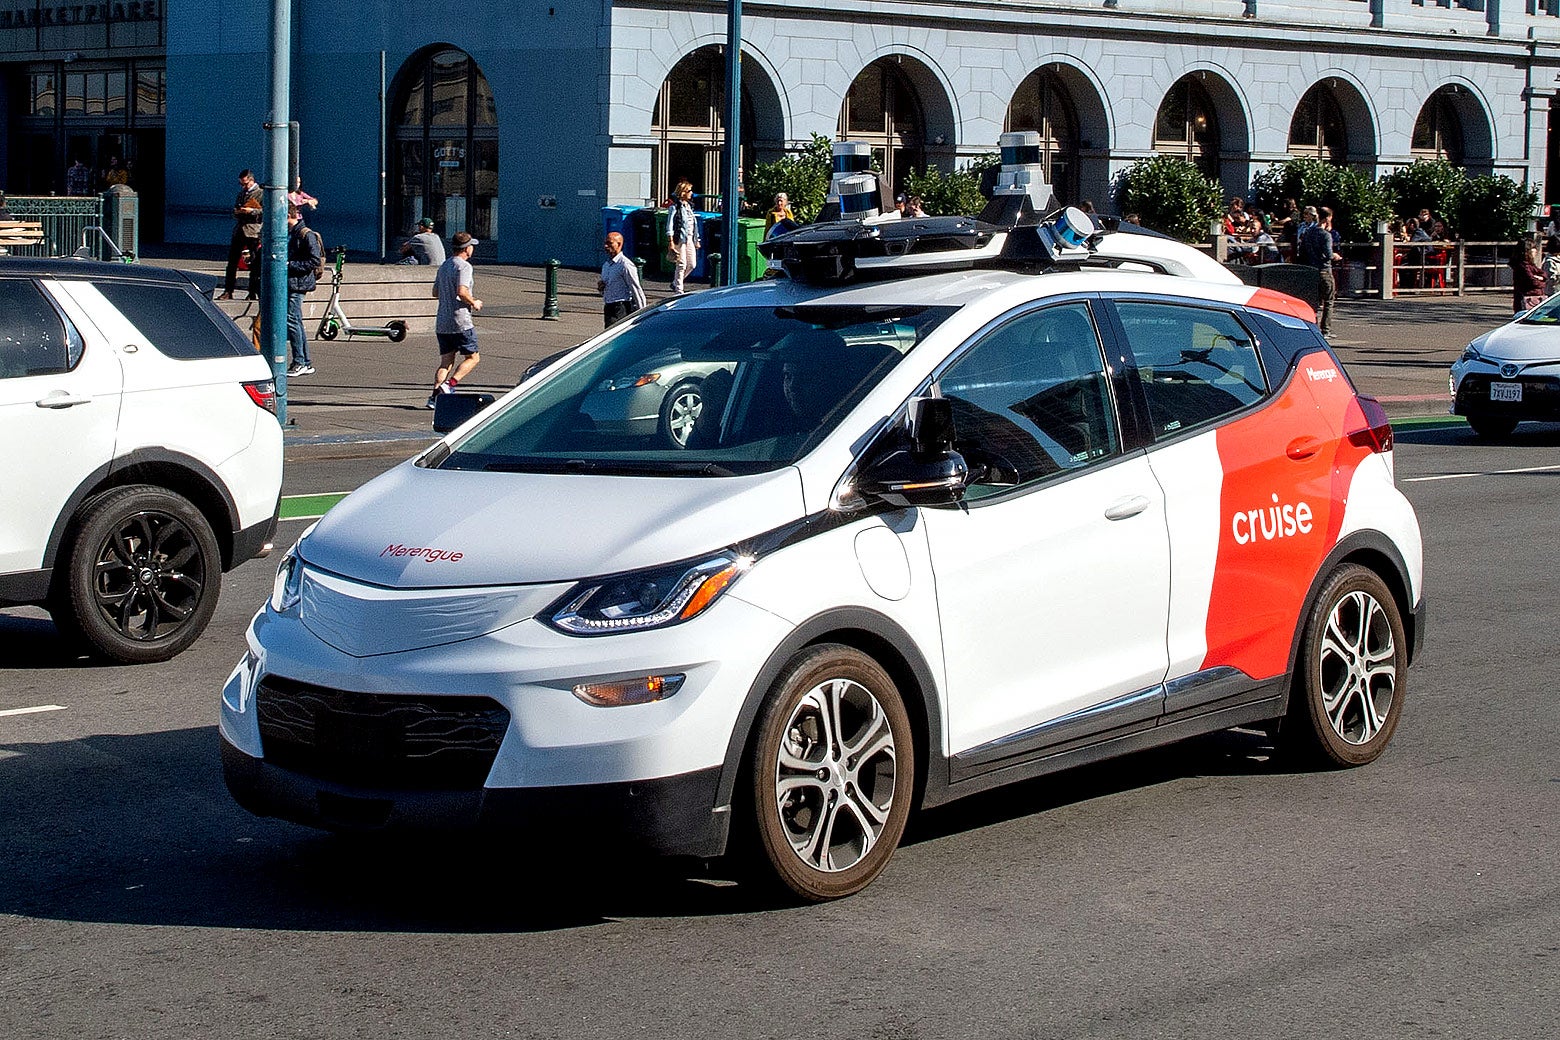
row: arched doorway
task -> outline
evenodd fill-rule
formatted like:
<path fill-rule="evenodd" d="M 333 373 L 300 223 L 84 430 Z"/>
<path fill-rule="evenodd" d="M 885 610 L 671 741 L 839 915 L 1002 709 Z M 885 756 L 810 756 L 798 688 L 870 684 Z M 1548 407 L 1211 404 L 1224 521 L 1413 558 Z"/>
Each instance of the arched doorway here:
<path fill-rule="evenodd" d="M 1003 131 L 1037 131 L 1041 137 L 1041 162 L 1048 181 L 1058 198 L 1068 202 L 1079 201 L 1078 155 L 1080 144 L 1079 121 L 1071 94 L 1059 76 L 1048 70 L 1041 69 L 1033 72 L 1020 83 L 1009 105 Z"/>
<path fill-rule="evenodd" d="M 390 221 L 392 233 L 410 235 L 424 215 L 434 219 L 436 232 L 446 238 L 460 231 L 467 231 L 480 241 L 479 254 L 495 256 L 498 237 L 498 122 L 492 89 L 475 61 L 462 50 L 437 46 L 411 58 L 397 77 L 399 87 L 390 116 L 394 130 Z"/>
<path fill-rule="evenodd" d="M 1290 128 L 1288 153 L 1293 156 L 1318 158 L 1339 166 L 1345 165 L 1348 158 L 1348 128 L 1341 105 L 1334 91 L 1323 82 L 1312 86 L 1302 97 L 1297 107 Z"/>
<path fill-rule="evenodd" d="M 1214 101 L 1196 76 L 1186 76 L 1173 85 L 1159 108 L 1155 123 L 1154 150 L 1160 154 L 1181 157 L 1195 164 L 1205 176 L 1218 180 L 1221 172 L 1222 135 Z"/>
<path fill-rule="evenodd" d="M 676 182 L 685 178 L 694 186 L 696 209 L 717 210 L 724 188 L 722 150 L 725 137 L 726 85 L 724 47 L 708 45 L 684 57 L 673 68 L 662 85 L 652 118 L 651 130 L 656 139 L 651 172 L 652 192 L 659 203 L 668 199 Z M 745 65 L 743 72 L 739 168 L 744 171 L 752 168 L 759 115 L 754 92 L 748 81 L 752 70 Z M 766 114 L 776 106 L 766 105 Z"/>
<path fill-rule="evenodd" d="M 855 79 L 843 102 L 837 126 L 838 138 L 865 142 L 871 147 L 874 163 L 895 190 L 901 189 L 910 170 L 925 168 L 924 117 L 920 97 L 909 77 L 894 58 L 883 58 L 867 66 Z"/>
<path fill-rule="evenodd" d="M 1447 87 L 1436 91 L 1420 110 L 1413 129 L 1410 152 L 1415 158 L 1442 159 L 1459 166 L 1463 165 L 1466 154 L 1463 126 L 1451 88 Z"/>

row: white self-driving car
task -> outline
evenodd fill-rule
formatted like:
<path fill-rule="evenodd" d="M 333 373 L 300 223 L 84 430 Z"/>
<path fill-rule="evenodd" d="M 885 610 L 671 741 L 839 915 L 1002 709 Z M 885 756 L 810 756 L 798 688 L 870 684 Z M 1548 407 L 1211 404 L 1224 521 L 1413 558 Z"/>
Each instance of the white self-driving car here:
<path fill-rule="evenodd" d="M 1240 283 L 1192 249 L 1153 235 L 1080 232 L 1075 210 L 1070 228 L 999 231 L 977 221 L 853 222 L 801 230 L 773 247 L 792 277 L 677 298 L 639 314 L 541 372 L 427 451 L 353 492 L 289 551 L 221 699 L 226 782 L 248 810 L 328 828 L 493 826 L 710 858 L 742 846 L 800 898 L 822 900 L 859 891 L 886 866 L 913 808 L 1227 726 L 1269 724 L 1284 744 L 1327 764 L 1362 764 L 1379 756 L 1401 717 L 1408 665 L 1423 629 L 1421 543 L 1415 514 L 1394 484 L 1391 428 L 1378 404 L 1357 394 L 1301 302 Z M 599 423 L 588 404 L 605 379 L 680 363 L 703 372 L 699 410 L 685 439 Z"/>
<path fill-rule="evenodd" d="M 1452 413 L 1465 416 L 1474 432 L 1484 437 L 1501 437 L 1510 434 L 1521 420 L 1560 421 L 1560 295 L 1473 340 L 1451 368 Z"/>

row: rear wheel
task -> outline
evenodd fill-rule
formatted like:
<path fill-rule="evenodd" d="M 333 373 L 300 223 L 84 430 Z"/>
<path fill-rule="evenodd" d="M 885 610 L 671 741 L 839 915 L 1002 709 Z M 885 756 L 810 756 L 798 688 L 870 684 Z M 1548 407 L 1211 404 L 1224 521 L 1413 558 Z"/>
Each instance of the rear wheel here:
<path fill-rule="evenodd" d="M 111 490 L 88 501 L 78 516 L 62 594 L 56 608 L 68 613 L 60 628 L 99 655 L 123 664 L 167 660 L 185 649 L 203 632 L 216 607 L 221 581 L 221 552 L 206 518 L 187 499 L 166 490 L 144 484 Z"/>
<path fill-rule="evenodd" d="M 389 331 L 389 339 L 393 342 L 402 342 L 406 337 L 408 329 L 406 322 L 401 320 L 396 320 L 391 322 L 386 326 Z"/>
<path fill-rule="evenodd" d="M 1283 739 L 1300 756 L 1330 766 L 1352 766 L 1366 764 L 1380 755 L 1395 731 L 1401 714 L 1407 667 L 1407 641 L 1398 605 L 1387 586 L 1372 570 L 1351 563 L 1332 573 L 1309 615 L 1302 644 L 1295 690 Z"/>
<path fill-rule="evenodd" d="M 1498 438 L 1508 436 L 1515 430 L 1519 420 L 1507 417 L 1484 414 L 1471 414 L 1466 418 L 1470 427 L 1478 436 L 1485 438 Z"/>
<path fill-rule="evenodd" d="M 864 889 L 886 867 L 904 831 L 914 787 L 915 760 L 910 722 L 898 691 L 887 673 L 873 659 L 845 645 L 824 644 L 804 650 L 782 673 L 762 711 L 749 763 L 751 806 L 759 852 L 772 877 L 796 896 L 813 903 L 843 897 Z"/>

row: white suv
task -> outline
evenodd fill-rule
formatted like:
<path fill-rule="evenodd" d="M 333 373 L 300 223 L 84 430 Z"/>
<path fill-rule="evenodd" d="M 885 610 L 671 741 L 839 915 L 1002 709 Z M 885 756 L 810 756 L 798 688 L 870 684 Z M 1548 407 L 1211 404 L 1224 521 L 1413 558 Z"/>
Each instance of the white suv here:
<path fill-rule="evenodd" d="M 268 365 L 188 276 L 171 270 L 67 260 L 0 260 L 0 443 L 6 446 L 0 477 L 6 500 L 0 511 L 0 605 L 42 604 L 49 609 L 60 629 L 90 652 L 123 663 L 164 660 L 196 640 L 215 610 L 223 572 L 269 550 L 280 498 L 283 448 Z"/>
<path fill-rule="evenodd" d="M 1391 428 L 1378 404 L 1357 395 L 1301 302 L 1243 284 L 1185 245 L 1137 234 L 1074 234 L 1049 263 L 1008 261 L 991 228 L 915 221 L 915 226 L 804 229 L 776 248 L 795 277 L 677 298 L 636 316 L 527 381 L 430 450 L 353 492 L 289 552 L 221 699 L 226 782 L 247 809 L 325 827 L 508 826 L 708 858 L 742 846 L 794 894 L 817 901 L 858 891 L 885 867 L 913 808 L 1223 727 L 1269 724 L 1287 745 L 1329 764 L 1362 764 L 1379 755 L 1400 719 L 1410 656 L 1423 630 L 1420 528 L 1394 482 Z M 700 370 L 699 410 L 685 438 L 598 422 L 601 396 L 665 379 Z M 908 264 L 969 270 L 906 275 Z"/>

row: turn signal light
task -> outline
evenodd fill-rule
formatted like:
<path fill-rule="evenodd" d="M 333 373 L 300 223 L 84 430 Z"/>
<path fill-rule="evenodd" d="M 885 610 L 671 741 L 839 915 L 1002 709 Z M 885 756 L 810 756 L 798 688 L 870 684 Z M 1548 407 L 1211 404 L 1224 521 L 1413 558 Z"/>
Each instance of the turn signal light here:
<path fill-rule="evenodd" d="M 619 681 L 583 684 L 573 686 L 572 692 L 579 699 L 594 706 L 611 707 L 650 703 L 668 698 L 676 693 L 685 680 L 685 674 L 661 675 Z"/>

